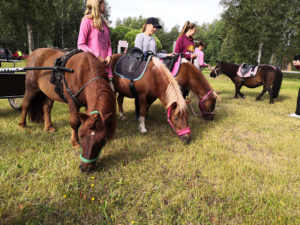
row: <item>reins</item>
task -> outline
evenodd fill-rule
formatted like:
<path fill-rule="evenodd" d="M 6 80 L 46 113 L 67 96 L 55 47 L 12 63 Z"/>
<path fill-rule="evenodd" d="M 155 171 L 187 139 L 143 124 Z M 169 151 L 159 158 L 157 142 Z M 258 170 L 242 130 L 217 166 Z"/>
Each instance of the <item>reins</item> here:
<path fill-rule="evenodd" d="M 107 80 L 107 78 L 102 76 L 98 76 L 93 78 L 85 83 L 79 90 L 76 94 L 73 94 L 73 93 L 68 86 L 67 82 L 66 81 L 65 76 L 63 76 L 64 80 L 64 83 L 66 87 L 66 90 L 70 97 L 80 106 L 85 106 L 78 100 L 77 96 L 78 98 L 79 95 L 87 86 L 88 85 L 94 81 L 98 79 L 103 79 Z"/>
<path fill-rule="evenodd" d="M 191 131 L 189 127 L 179 130 L 176 130 L 176 129 L 172 123 L 170 119 L 171 115 L 171 111 L 172 107 L 171 105 L 168 109 L 167 115 L 167 119 L 170 125 L 174 130 L 177 134 L 179 136 L 180 136 L 191 133 Z"/>

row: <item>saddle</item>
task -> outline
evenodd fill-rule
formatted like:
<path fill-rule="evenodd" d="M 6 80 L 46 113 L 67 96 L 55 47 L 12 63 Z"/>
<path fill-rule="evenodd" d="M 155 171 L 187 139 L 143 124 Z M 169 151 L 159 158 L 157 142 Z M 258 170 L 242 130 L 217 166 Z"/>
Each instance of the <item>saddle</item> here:
<path fill-rule="evenodd" d="M 133 47 L 129 52 L 129 54 L 127 54 L 121 57 L 117 62 L 114 71 L 116 75 L 123 77 L 132 81 L 140 80 L 146 70 L 149 62 L 153 53 L 149 51 L 144 53 L 139 48 Z"/>
<path fill-rule="evenodd" d="M 172 71 L 172 70 L 174 66 L 177 61 L 177 60 L 180 55 L 181 54 L 175 54 L 174 56 L 162 58 L 163 62 L 170 71 Z"/>
<path fill-rule="evenodd" d="M 64 94 L 63 83 L 65 78 L 64 77 L 64 71 L 58 70 L 53 70 L 50 80 L 51 83 L 55 85 L 55 87 L 54 89 L 57 94 L 66 102 L 67 102 L 66 98 Z M 61 57 L 56 59 L 54 62 L 54 66 L 57 67 L 65 67 L 65 66 L 70 58 L 76 54 L 77 54 L 83 51 L 81 50 L 77 49 L 73 49 L 67 52 L 66 53 L 66 54 Z M 80 105 L 79 102 L 76 102 L 76 103 Z M 67 88 L 68 90 L 68 87 Z"/>
<path fill-rule="evenodd" d="M 244 78 L 249 77 L 255 76 L 257 72 L 258 66 L 256 65 L 252 66 L 254 65 L 248 65 L 244 63 L 239 67 L 237 74 L 239 76 Z"/>

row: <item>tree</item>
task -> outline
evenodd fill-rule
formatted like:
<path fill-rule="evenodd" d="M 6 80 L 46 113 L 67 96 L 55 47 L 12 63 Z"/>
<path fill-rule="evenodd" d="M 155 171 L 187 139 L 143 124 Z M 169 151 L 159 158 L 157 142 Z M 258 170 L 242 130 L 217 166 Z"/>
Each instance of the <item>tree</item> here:
<path fill-rule="evenodd" d="M 286 54 L 290 54 L 292 49 L 299 49 L 299 47 L 294 46 L 295 40 L 299 35 L 299 1 L 295 0 L 222 0 L 221 3 L 226 9 L 223 14 L 222 17 L 226 23 L 228 40 L 232 40 L 232 45 L 235 56 L 240 61 L 244 61 L 252 63 L 257 61 L 258 63 L 263 62 L 268 63 L 270 58 L 274 58 L 274 55 L 277 55 L 277 60 L 281 61 L 283 57 L 278 57 L 283 50 Z"/>

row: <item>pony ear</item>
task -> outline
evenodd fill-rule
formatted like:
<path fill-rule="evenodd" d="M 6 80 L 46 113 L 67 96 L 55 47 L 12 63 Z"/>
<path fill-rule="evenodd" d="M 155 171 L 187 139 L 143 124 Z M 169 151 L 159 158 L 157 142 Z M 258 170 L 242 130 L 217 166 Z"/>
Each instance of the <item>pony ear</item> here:
<path fill-rule="evenodd" d="M 219 64 L 221 62 L 218 60 L 216 60 L 216 63 Z"/>
<path fill-rule="evenodd" d="M 213 90 L 213 94 L 215 98 L 219 101 L 221 101 L 221 99 L 219 95 L 214 91 Z"/>
<path fill-rule="evenodd" d="M 104 123 L 105 123 L 105 122 L 108 118 L 112 116 L 112 113 L 109 113 L 105 115 L 103 119 Z"/>
<path fill-rule="evenodd" d="M 185 101 L 187 105 L 192 101 L 190 98 L 187 98 Z"/>
<path fill-rule="evenodd" d="M 177 107 L 177 102 L 173 102 L 171 105 L 173 110 L 174 109 Z"/>
<path fill-rule="evenodd" d="M 81 123 L 83 123 L 90 117 L 86 114 L 82 113 L 78 112 L 80 113 L 77 113 L 78 118 L 80 119 Z"/>

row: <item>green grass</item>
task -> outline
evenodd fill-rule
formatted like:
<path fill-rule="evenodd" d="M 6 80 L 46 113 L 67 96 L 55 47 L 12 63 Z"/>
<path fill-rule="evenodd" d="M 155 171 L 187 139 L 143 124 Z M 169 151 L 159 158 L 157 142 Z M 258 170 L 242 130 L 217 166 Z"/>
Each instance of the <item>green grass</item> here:
<path fill-rule="evenodd" d="M 91 174 L 82 174 L 79 170 L 79 149 L 72 148 L 69 142 L 70 130 L 67 105 L 55 102 L 52 114 L 53 123 L 57 131 L 53 133 L 43 132 L 43 125 L 29 123 L 26 129 L 19 129 L 18 122 L 21 113 L 13 110 L 6 99 L 0 101 L 0 224 L 300 224 L 300 120 L 287 117 L 287 113 L 294 113 L 300 80 L 291 78 L 283 80 L 279 98 L 270 106 L 267 93 L 259 103 L 253 99 L 261 92 L 262 87 L 251 89 L 243 87 L 242 92 L 246 95 L 246 99 L 233 99 L 235 85 L 224 75 L 212 80 L 206 73 L 207 78 L 216 91 L 220 92 L 221 102 L 217 103 L 215 120 L 208 122 L 190 116 L 189 122 L 192 132 L 192 141 L 190 145 L 183 145 L 167 122 L 165 110 L 160 102 L 156 101 L 150 110 L 146 125 L 149 132 L 144 136 L 137 131 L 137 124 L 134 118 L 134 101 L 126 98 L 124 106 L 127 117 L 126 121 L 119 121 L 115 139 L 105 146 L 97 163 L 96 171 Z"/>

